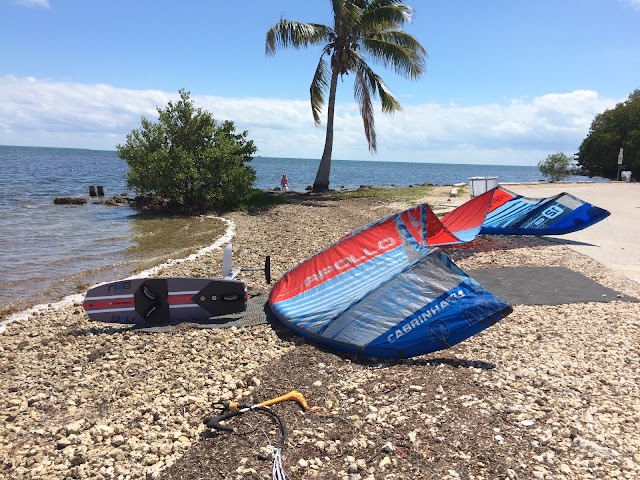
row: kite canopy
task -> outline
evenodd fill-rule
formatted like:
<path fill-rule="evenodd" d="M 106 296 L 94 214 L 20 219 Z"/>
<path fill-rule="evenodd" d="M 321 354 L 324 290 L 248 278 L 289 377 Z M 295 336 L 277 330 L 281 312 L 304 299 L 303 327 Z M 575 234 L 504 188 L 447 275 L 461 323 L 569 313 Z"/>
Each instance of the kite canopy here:
<path fill-rule="evenodd" d="M 401 213 L 404 222 L 411 225 L 412 232 L 415 238 L 425 241 L 427 246 L 435 246 L 473 241 L 479 234 L 527 235 L 557 235 L 569 233 L 583 229 L 600 221 L 610 215 L 608 211 L 583 201 L 572 195 L 564 193 L 545 198 L 528 198 L 511 192 L 501 187 L 496 187 L 472 199 L 439 219 L 425 203 Z"/>
<path fill-rule="evenodd" d="M 472 241 L 481 233 L 518 234 L 559 234 L 582 229 L 607 217 L 610 213 L 565 193 L 545 199 L 528 199 L 498 187 L 471 200 L 440 219 L 433 212 L 426 203 L 385 218 L 353 232 L 288 272 L 274 286 L 268 299 L 273 312 L 287 326 L 301 335 L 338 349 L 373 357 L 407 358 L 447 348 L 485 329 L 513 311 L 509 305 L 485 289 L 466 274 L 435 246 Z"/>
<path fill-rule="evenodd" d="M 608 217 L 610 212 L 586 202 L 568 193 L 564 192 L 554 196 L 540 199 L 524 197 L 497 186 L 490 192 L 491 196 L 490 206 L 481 228 L 480 234 L 533 235 L 556 235 L 565 234 L 584 229 Z M 466 205 L 472 204 L 476 199 L 473 199 L 441 219 L 445 225 L 450 225 L 449 217 Z"/>

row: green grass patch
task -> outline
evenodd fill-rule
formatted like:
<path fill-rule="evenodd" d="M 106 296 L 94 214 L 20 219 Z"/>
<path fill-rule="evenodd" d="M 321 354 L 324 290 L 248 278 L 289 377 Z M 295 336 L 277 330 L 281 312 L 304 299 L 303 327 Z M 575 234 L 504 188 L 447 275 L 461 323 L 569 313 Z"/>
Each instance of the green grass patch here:
<path fill-rule="evenodd" d="M 246 211 L 250 210 L 250 209 L 263 207 L 288 203 L 287 197 L 286 195 L 257 189 L 253 189 L 249 196 L 240 205 L 240 209 Z"/>
<path fill-rule="evenodd" d="M 424 185 L 396 187 L 374 187 L 364 186 L 354 190 L 339 190 L 318 194 L 293 192 L 285 193 L 277 191 L 266 191 L 254 189 L 246 200 L 238 207 L 244 211 L 262 208 L 270 206 L 304 201 L 330 199 L 336 200 L 361 199 L 383 202 L 397 202 L 416 203 L 426 196 L 433 195 L 439 187 L 442 191 L 442 198 L 448 198 L 450 190 L 441 186 Z M 461 196 L 464 192 L 464 187 L 459 187 L 458 191 Z"/>
<path fill-rule="evenodd" d="M 363 198 L 384 201 L 393 201 L 414 202 L 433 191 L 434 186 L 412 186 L 410 187 L 404 187 L 382 188 L 375 187 L 367 188 L 361 188 L 351 191 L 337 192 L 332 195 L 336 198 L 347 199 Z"/>

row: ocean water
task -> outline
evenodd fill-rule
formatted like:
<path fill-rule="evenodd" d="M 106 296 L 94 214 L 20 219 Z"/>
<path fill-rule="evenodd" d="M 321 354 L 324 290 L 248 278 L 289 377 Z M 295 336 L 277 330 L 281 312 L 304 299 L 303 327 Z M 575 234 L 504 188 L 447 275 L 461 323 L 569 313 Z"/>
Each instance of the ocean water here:
<path fill-rule="evenodd" d="M 441 185 L 451 185 L 461 182 L 467 182 L 470 177 L 479 176 L 498 176 L 500 181 L 513 182 L 535 182 L 542 178 L 538 166 L 509 166 L 424 163 L 369 161 L 334 160 L 331 167 L 330 188 L 355 188 L 365 185 L 386 187 L 428 184 Z M 314 182 L 319 160 L 270 158 L 255 158 L 251 165 L 258 171 L 258 188 L 279 188 L 281 176 L 286 173 L 288 177 L 290 189 L 297 191 L 303 191 Z"/>
<path fill-rule="evenodd" d="M 96 283 L 125 277 L 171 259 L 184 258 L 198 249 L 211 244 L 225 232 L 226 224 L 215 218 L 162 218 L 138 213 L 127 206 L 107 206 L 102 200 L 127 191 L 125 179 L 127 165 L 112 152 L 74 149 L 16 147 L 0 146 L 0 284 L 0 317 L 4 308 L 16 310 L 31 303 L 47 303 L 81 291 Z M 89 204 L 76 206 L 53 204 L 54 197 L 86 197 Z M 105 198 L 88 197 L 90 185 L 104 187 Z M 220 272 L 211 272 L 211 276 L 218 276 Z"/>
<path fill-rule="evenodd" d="M 127 206 L 106 206 L 101 198 L 89 197 L 89 186 L 104 186 L 105 198 L 128 192 L 125 177 L 128 166 L 112 151 L 52 148 L 0 146 L 0 316 L 6 307 L 14 310 L 32 303 L 45 303 L 79 292 L 96 283 L 125 277 L 170 259 L 183 258 L 197 250 L 212 244 L 225 232 L 226 224 L 212 217 L 166 219 L 137 213 Z M 528 182 L 541 180 L 537 167 L 492 166 L 350 161 L 334 160 L 332 164 L 331 188 L 354 188 L 362 185 L 397 186 L 424 184 L 444 185 L 465 182 L 472 176 L 498 176 L 501 182 Z M 302 191 L 313 183 L 319 160 L 257 157 L 250 165 L 257 171 L 256 188 L 270 189 L 278 187 L 282 173 L 288 174 L 291 190 Z M 86 197 L 90 203 L 81 206 L 53 205 L 54 197 Z M 211 276 L 218 276 L 220 272 L 211 272 Z"/>

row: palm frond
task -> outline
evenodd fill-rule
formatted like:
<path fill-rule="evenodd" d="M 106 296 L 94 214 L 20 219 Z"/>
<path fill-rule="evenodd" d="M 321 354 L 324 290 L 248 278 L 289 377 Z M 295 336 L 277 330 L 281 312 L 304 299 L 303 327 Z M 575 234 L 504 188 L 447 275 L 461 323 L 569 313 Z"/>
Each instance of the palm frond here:
<path fill-rule="evenodd" d="M 381 102 L 382 111 L 387 114 L 391 114 L 397 111 L 402 111 L 402 107 L 397 99 L 391 92 L 381 78 L 376 76 L 377 78 L 378 92 Z"/>
<path fill-rule="evenodd" d="M 367 36 L 364 38 L 378 40 L 393 44 L 404 46 L 422 55 L 428 54 L 424 48 L 414 36 L 405 32 L 401 29 L 389 29 L 382 32 L 377 32 Z"/>
<path fill-rule="evenodd" d="M 265 53 L 268 55 L 274 55 L 277 50 L 290 47 L 298 49 L 302 48 L 315 44 L 323 44 L 327 42 L 330 34 L 333 30 L 329 27 L 321 24 L 299 22 L 283 19 L 268 30 L 266 36 Z"/>
<path fill-rule="evenodd" d="M 343 14 L 344 0 L 331 0 L 332 5 L 333 19 L 333 24 L 336 29 L 341 23 L 341 17 Z"/>
<path fill-rule="evenodd" d="M 357 64 L 357 71 L 361 73 L 366 85 L 374 96 L 376 95 L 380 98 L 382 110 L 384 113 L 391 114 L 397 111 L 402 111 L 402 108 L 399 102 L 391 92 L 381 78 L 369 67 L 367 63 L 362 60 Z"/>
<path fill-rule="evenodd" d="M 358 25 L 363 9 L 362 3 L 366 3 L 367 0 L 360 1 L 348 0 L 332 0 L 334 12 L 334 25 L 337 33 L 340 33 L 344 34 L 352 31 L 354 25 Z"/>
<path fill-rule="evenodd" d="M 425 68 L 424 49 L 420 46 L 417 52 L 415 48 L 419 45 L 416 40 L 414 45 L 407 39 L 404 40 L 404 44 L 398 44 L 375 38 L 365 38 L 362 43 L 363 47 L 372 58 L 386 67 L 391 67 L 398 74 L 411 79 L 416 79 L 424 73 Z"/>
<path fill-rule="evenodd" d="M 320 115 L 324 106 L 325 100 L 324 93 L 329 86 L 330 77 L 330 73 L 327 62 L 323 59 L 324 52 L 320 59 L 313 78 L 310 88 L 310 94 L 311 106 L 315 125 L 319 125 L 321 122 Z"/>
<path fill-rule="evenodd" d="M 378 31 L 390 28 L 397 28 L 412 21 L 414 11 L 412 7 L 405 5 L 399 0 L 376 0 L 369 3 L 362 15 L 361 22 L 363 31 L 366 32 Z"/>
<path fill-rule="evenodd" d="M 377 145 L 373 107 L 371 85 L 367 74 L 363 69 L 359 68 L 356 72 L 354 83 L 354 97 L 359 106 L 364 128 L 365 135 L 368 143 L 369 149 L 374 154 L 377 149 Z"/>

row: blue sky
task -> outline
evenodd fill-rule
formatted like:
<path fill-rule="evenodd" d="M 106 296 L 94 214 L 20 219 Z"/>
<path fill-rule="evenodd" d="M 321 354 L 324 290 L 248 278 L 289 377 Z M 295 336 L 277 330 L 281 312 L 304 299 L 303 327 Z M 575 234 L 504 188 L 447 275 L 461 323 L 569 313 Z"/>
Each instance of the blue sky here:
<path fill-rule="evenodd" d="M 142 116 L 155 120 L 157 107 L 164 107 L 182 87 L 190 91 L 195 104 L 212 112 L 218 120 L 231 119 L 255 141 L 260 156 L 320 158 L 324 141 L 324 126 L 314 127 L 307 93 L 320 53 L 319 47 L 278 52 L 273 58 L 264 56 L 265 32 L 283 16 L 293 20 L 330 24 L 330 0 L 247 0 L 240 2 L 213 0 L 152 1 L 146 0 L 0 0 L 0 144 L 112 149 L 126 141 L 126 134 L 139 127 Z M 339 86 L 333 158 L 342 159 L 533 165 L 553 152 L 576 153 L 595 115 L 626 99 L 640 84 L 640 0 L 464 0 L 406 0 L 415 10 L 413 22 L 405 28 L 428 50 L 426 75 L 412 82 L 372 64 L 404 107 L 404 111 L 388 117 L 377 109 L 378 155 L 369 154 L 349 76 Z"/>

